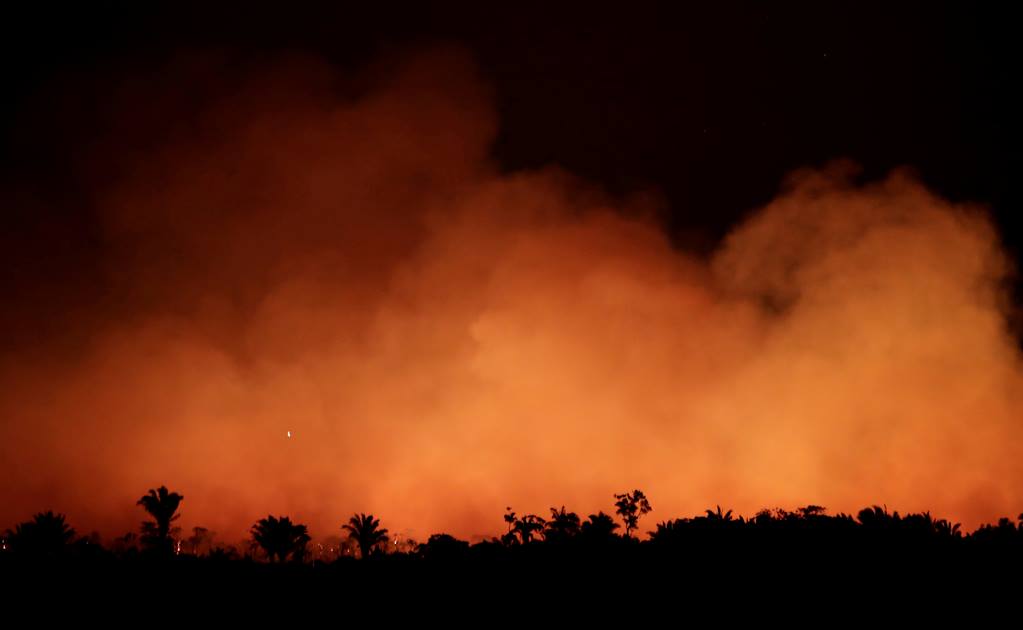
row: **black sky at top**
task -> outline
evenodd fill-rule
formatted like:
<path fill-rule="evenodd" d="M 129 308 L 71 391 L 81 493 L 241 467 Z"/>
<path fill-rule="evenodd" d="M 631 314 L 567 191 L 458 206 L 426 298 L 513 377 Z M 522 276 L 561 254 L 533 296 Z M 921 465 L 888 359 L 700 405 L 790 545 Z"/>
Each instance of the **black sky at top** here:
<path fill-rule="evenodd" d="M 680 244 L 706 252 L 743 215 L 773 198 L 786 172 L 846 157 L 862 165 L 865 178 L 879 177 L 895 166 L 911 166 L 939 195 L 989 204 L 1011 251 L 1020 252 L 1023 239 L 1012 161 L 1017 117 L 1015 36 L 1008 9 L 935 4 L 849 3 L 762 3 L 693 8 L 680 3 L 546 6 L 526 3 L 407 6 L 282 3 L 254 8 L 251 4 L 101 3 L 4 8 L 0 63 L 4 94 L 0 108 L 0 184 L 23 192 L 3 207 L 5 282 L 13 282 L 28 269 L 70 283 L 99 255 L 73 173 L 72 148 L 101 132 L 89 126 L 89 98 L 74 92 L 65 79 L 153 71 L 180 50 L 213 47 L 260 59 L 282 52 L 311 51 L 343 69 L 360 66 L 381 52 L 448 40 L 471 49 L 496 93 L 501 125 L 493 155 L 508 170 L 556 164 L 619 193 L 655 186 L 668 201 L 667 227 Z"/>

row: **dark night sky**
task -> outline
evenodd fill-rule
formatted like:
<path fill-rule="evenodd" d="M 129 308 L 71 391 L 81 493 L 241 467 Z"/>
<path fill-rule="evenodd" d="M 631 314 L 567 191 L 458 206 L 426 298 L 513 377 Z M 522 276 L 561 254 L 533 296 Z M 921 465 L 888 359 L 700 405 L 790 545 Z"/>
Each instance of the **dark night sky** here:
<path fill-rule="evenodd" d="M 497 94 L 501 128 L 494 155 L 509 170 L 555 163 L 617 193 L 652 187 L 664 193 L 670 209 L 667 223 L 678 242 L 705 252 L 745 213 L 772 198 L 786 172 L 844 157 L 860 163 L 870 178 L 902 165 L 912 166 L 929 186 L 950 199 L 978 201 L 992 206 L 1008 246 L 1015 252 L 1023 245 L 1017 189 L 1010 183 L 1010 127 L 1017 115 L 1010 93 L 1015 70 L 1010 18 L 992 8 L 846 3 L 838 5 L 736 5 L 708 10 L 663 5 L 545 8 L 542 4 L 481 10 L 452 5 L 412 9 L 397 4 L 375 9 L 288 3 L 286 7 L 251 9 L 241 3 L 213 9 L 166 4 L 156 8 L 90 2 L 90 6 L 7 9 L 0 64 L 5 78 L 0 145 L 5 183 L 5 282 L 17 284 L 28 266 L 56 281 L 73 282 L 88 270 L 95 249 L 75 174 L 75 151 L 103 133 L 95 113 L 106 92 L 123 78 L 157 71 L 180 50 L 214 48 L 254 59 L 298 51 L 315 53 L 344 68 L 356 67 L 380 53 L 441 41 L 458 42 L 472 50 Z"/>

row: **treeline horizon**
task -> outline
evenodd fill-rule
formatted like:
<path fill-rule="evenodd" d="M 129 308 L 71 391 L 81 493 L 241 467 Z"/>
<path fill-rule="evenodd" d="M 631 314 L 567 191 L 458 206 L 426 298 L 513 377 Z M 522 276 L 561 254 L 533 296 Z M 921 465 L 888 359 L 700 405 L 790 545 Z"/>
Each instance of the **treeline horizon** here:
<path fill-rule="evenodd" d="M 339 534 L 314 543 L 306 526 L 284 515 L 268 515 L 252 524 L 248 540 L 239 545 L 216 540 L 216 534 L 199 525 L 186 532 L 175 526 L 184 496 L 163 486 L 150 490 L 136 502 L 148 516 L 138 530 L 105 542 L 97 532 L 80 536 L 62 513 L 40 512 L 0 534 L 0 556 L 16 559 L 72 559 L 135 560 L 183 558 L 276 564 L 329 564 L 350 561 L 397 559 L 443 560 L 494 559 L 546 551 L 601 554 L 698 553 L 725 546 L 732 551 L 767 552 L 775 549 L 840 548 L 845 551 L 882 548 L 935 552 L 970 552 L 977 549 L 1023 550 L 1023 512 L 1014 520 L 1006 516 L 968 532 L 958 523 L 932 516 L 929 511 L 901 514 L 882 505 L 868 505 L 855 514 L 829 514 L 824 506 L 808 505 L 789 511 L 781 508 L 763 509 L 748 518 L 716 506 L 697 515 L 653 522 L 645 516 L 654 510 L 641 489 L 615 495 L 614 515 L 599 511 L 584 518 L 562 506 L 549 508 L 550 515 L 518 514 L 509 506 L 504 512 L 505 533 L 472 543 L 445 533 L 434 533 L 424 542 L 392 535 L 373 514 L 357 513 L 338 527 Z"/>

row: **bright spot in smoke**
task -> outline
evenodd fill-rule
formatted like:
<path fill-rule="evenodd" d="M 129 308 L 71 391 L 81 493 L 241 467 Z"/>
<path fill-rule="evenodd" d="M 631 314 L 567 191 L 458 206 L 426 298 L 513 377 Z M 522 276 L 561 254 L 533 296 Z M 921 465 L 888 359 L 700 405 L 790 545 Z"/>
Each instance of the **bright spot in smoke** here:
<path fill-rule="evenodd" d="M 292 435 L 290 431 L 291 430 L 287 431 L 287 437 L 290 438 L 292 437 Z"/>

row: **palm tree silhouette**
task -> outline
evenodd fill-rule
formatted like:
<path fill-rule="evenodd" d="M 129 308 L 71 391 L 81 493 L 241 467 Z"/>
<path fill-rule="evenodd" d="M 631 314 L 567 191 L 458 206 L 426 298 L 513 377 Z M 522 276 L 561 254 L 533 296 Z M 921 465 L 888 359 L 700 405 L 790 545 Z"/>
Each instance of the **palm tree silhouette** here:
<path fill-rule="evenodd" d="M 940 519 L 934 522 L 935 533 L 940 537 L 946 539 L 960 539 L 962 536 L 960 523 L 952 523 L 946 519 Z"/>
<path fill-rule="evenodd" d="M 651 542 L 656 543 L 674 542 L 682 537 L 685 523 L 682 519 L 675 519 L 657 523 L 655 531 L 647 531 Z"/>
<path fill-rule="evenodd" d="M 504 517 L 505 522 L 508 523 L 508 532 L 500 539 L 504 544 L 509 546 L 520 544 L 526 544 L 532 541 L 534 534 L 545 535 L 546 520 L 534 514 L 527 514 L 519 518 L 511 507 L 507 507 Z"/>
<path fill-rule="evenodd" d="M 506 512 L 503 517 L 504 521 L 508 524 L 508 528 L 507 535 L 512 537 L 512 532 L 517 519 L 516 513 L 512 509 L 510 506 L 506 508 Z"/>
<path fill-rule="evenodd" d="M 341 529 L 349 531 L 349 538 L 353 540 L 358 544 L 360 551 L 360 556 L 364 559 L 368 557 L 376 545 L 388 542 L 388 529 L 379 529 L 380 521 L 371 515 L 359 513 L 351 517 L 348 523 L 343 525 Z"/>
<path fill-rule="evenodd" d="M 870 529 L 878 529 L 888 527 L 895 520 L 899 520 L 898 511 L 893 515 L 889 514 L 886 507 L 876 505 L 860 510 L 857 515 L 857 518 L 862 527 Z"/>
<path fill-rule="evenodd" d="M 559 542 L 571 539 L 579 533 L 581 524 L 579 516 L 573 512 L 568 512 L 563 505 L 560 509 L 550 508 L 551 514 L 551 520 L 547 521 L 544 536 L 547 541 Z"/>
<path fill-rule="evenodd" d="M 715 521 L 728 522 L 732 521 L 732 510 L 727 510 L 726 512 L 722 512 L 721 505 L 716 505 L 716 511 L 708 509 L 705 510 L 706 517 L 708 520 Z M 816 507 L 815 505 L 810 507 Z"/>
<path fill-rule="evenodd" d="M 580 530 L 581 537 L 588 541 L 593 542 L 601 542 L 611 540 L 617 537 L 614 531 L 620 527 L 611 516 L 600 511 L 596 514 L 589 515 L 588 520 L 582 523 Z"/>
<path fill-rule="evenodd" d="M 55 555 L 64 551 L 75 535 L 75 530 L 67 524 L 65 515 L 49 511 L 35 514 L 32 520 L 17 525 L 14 531 L 9 533 L 11 546 L 14 551 L 35 555 Z"/>
<path fill-rule="evenodd" d="M 513 532 L 518 534 L 521 544 L 529 544 L 533 539 L 534 534 L 542 533 L 547 522 L 543 518 L 533 514 L 526 514 L 521 519 L 517 519 L 513 528 Z"/>
<path fill-rule="evenodd" d="M 142 532 L 142 542 L 154 550 L 170 553 L 173 549 L 173 545 L 171 523 L 181 516 L 175 513 L 184 497 L 176 492 L 170 492 L 164 485 L 157 489 L 151 489 L 137 501 L 137 505 L 141 505 L 154 519 L 150 521 L 144 521 L 141 526 Z"/>
<path fill-rule="evenodd" d="M 278 562 L 284 562 L 289 556 L 293 560 L 300 560 L 305 556 L 307 545 L 310 539 L 305 525 L 292 523 L 289 517 L 282 516 L 278 519 L 270 515 L 256 522 L 250 530 L 254 542 L 263 549 L 272 564 L 276 558 Z"/>

